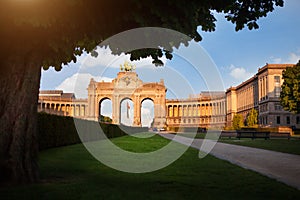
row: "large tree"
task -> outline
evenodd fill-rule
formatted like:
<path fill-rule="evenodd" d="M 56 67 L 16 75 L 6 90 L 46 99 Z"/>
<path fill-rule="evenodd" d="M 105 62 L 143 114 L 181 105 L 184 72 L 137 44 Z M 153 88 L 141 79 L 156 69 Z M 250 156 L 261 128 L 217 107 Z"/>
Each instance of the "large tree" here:
<path fill-rule="evenodd" d="M 284 81 L 281 87 L 280 100 L 281 104 L 285 110 L 295 113 L 299 114 L 300 112 L 300 59 L 299 61 L 296 65 L 292 67 L 288 67 L 283 71 L 282 76 L 284 80 Z"/>
<path fill-rule="evenodd" d="M 76 60 L 76 55 L 81 55 L 84 51 L 90 52 L 102 41 L 115 34 L 133 28 L 151 26 L 169 28 L 185 34 L 197 41 L 202 40 L 197 31 L 198 25 L 205 31 L 214 31 L 216 20 L 212 11 L 223 12 L 228 20 L 236 25 L 236 31 L 240 30 L 246 26 L 250 29 L 259 28 L 256 22 L 260 17 L 264 17 L 270 12 L 274 10 L 275 6 L 283 6 L 283 0 L 195 0 L 141 0 L 25 0 L 0 0 L 0 41 L 1 49 L 0 58 L 1 62 L 0 77 L 0 179 L 18 182 L 32 182 L 38 180 L 37 157 L 36 122 L 37 105 L 41 68 L 47 69 L 51 66 L 58 70 L 65 64 Z M 171 37 L 169 41 L 157 45 L 161 50 L 146 49 L 132 52 L 131 59 L 135 59 L 151 55 L 156 63 L 160 63 L 159 58 L 165 52 L 170 59 L 170 47 L 178 47 L 181 42 L 187 44 L 187 40 L 174 42 Z M 120 53 L 120 48 L 116 46 L 109 46 L 114 53 Z"/>

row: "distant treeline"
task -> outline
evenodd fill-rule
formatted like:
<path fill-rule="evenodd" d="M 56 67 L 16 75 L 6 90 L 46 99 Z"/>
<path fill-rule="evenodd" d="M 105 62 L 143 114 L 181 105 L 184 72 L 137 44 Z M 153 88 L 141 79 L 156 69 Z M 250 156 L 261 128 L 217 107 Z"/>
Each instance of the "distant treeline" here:
<path fill-rule="evenodd" d="M 94 121 L 83 120 L 70 117 L 57 116 L 44 113 L 38 113 L 38 131 L 39 149 L 42 150 L 50 148 L 69 145 L 76 144 L 83 142 L 93 141 L 103 139 L 104 139 L 106 135 L 107 138 L 112 138 L 140 132 L 147 132 L 149 128 L 133 127 L 129 127 L 122 125 L 117 125 L 105 123 L 101 123 Z"/>

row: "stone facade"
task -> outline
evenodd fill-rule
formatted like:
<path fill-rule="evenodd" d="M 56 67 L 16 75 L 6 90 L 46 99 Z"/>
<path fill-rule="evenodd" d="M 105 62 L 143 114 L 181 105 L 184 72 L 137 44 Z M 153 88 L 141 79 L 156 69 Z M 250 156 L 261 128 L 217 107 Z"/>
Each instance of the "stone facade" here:
<path fill-rule="evenodd" d="M 101 102 L 106 99 L 110 99 L 112 102 L 112 122 L 115 124 L 120 124 L 120 106 L 123 100 L 128 99 L 132 100 L 134 105 L 134 119 L 133 126 L 141 126 L 141 105 L 144 100 L 149 99 L 153 101 L 154 105 L 154 126 L 159 127 L 165 126 L 165 110 L 166 88 L 162 79 L 160 82 L 154 83 L 143 83 L 138 77 L 137 73 L 132 71 L 124 72 L 123 71 L 118 73 L 117 77 L 111 82 L 96 82 L 92 78 L 88 87 L 88 100 L 89 110 L 87 118 L 93 120 L 98 120 L 101 107 Z"/>
<path fill-rule="evenodd" d="M 121 117 L 120 119 L 121 104 L 123 100 L 128 99 L 132 100 L 134 105 L 134 117 L 133 126 L 141 126 L 141 107 L 144 100 L 150 99 L 154 104 L 154 121 L 153 126 L 160 128 L 164 127 L 166 123 L 166 113 L 165 109 L 166 99 L 166 88 L 163 80 L 155 83 L 143 83 L 135 72 L 131 71 L 121 71 L 112 82 L 97 82 L 93 79 L 91 79 L 87 89 L 88 91 L 88 99 L 76 99 L 74 93 L 63 93 L 63 91 L 58 90 L 40 91 L 38 105 L 39 103 L 38 111 L 48 112 L 47 113 L 65 116 L 69 116 L 91 120 L 99 120 L 101 109 L 101 104 L 103 100 L 109 99 L 112 103 L 112 123 L 116 124 L 120 124 Z"/>
<path fill-rule="evenodd" d="M 254 108 L 258 111 L 259 115 L 259 125 L 262 126 L 272 127 L 285 126 L 295 126 L 300 129 L 300 114 L 296 115 L 284 110 L 280 104 L 280 97 L 281 85 L 283 82 L 282 76 L 282 72 L 285 68 L 289 66 L 293 66 L 293 64 L 267 64 L 263 67 L 258 69 L 258 72 L 251 78 L 237 86 L 229 88 L 226 92 L 227 109 L 226 120 L 226 125 L 231 127 L 232 123 L 232 119 L 235 114 L 242 114 L 245 120 L 250 110 Z"/>
<path fill-rule="evenodd" d="M 111 82 L 97 82 L 91 78 L 88 88 L 88 99 L 76 99 L 74 94 L 70 93 L 64 93 L 58 90 L 40 91 L 39 100 L 39 110 L 53 114 L 82 118 L 92 120 L 99 120 L 99 116 L 101 112 L 101 104 L 103 100 L 110 99 L 112 103 L 112 121 L 116 124 L 120 124 L 120 106 L 123 100 L 128 99 L 132 100 L 134 107 L 134 113 L 133 126 L 141 126 L 141 105 L 144 100 L 149 99 L 154 103 L 154 122 L 153 126 L 158 128 L 166 126 L 171 127 L 191 127 L 214 128 L 222 128 L 225 126 L 232 126 L 232 119 L 235 114 L 241 114 L 245 119 L 252 108 L 256 109 L 259 114 L 259 125 L 271 127 L 286 126 L 295 126 L 300 129 L 300 114 L 296 115 L 283 110 L 280 105 L 279 98 L 282 81 L 282 71 L 288 66 L 294 66 L 291 64 L 266 64 L 264 67 L 260 68 L 254 76 L 237 86 L 228 88 L 226 92 L 202 92 L 201 94 L 192 96 L 186 99 L 166 99 L 166 88 L 163 80 L 155 83 L 145 83 L 139 79 L 137 73 L 131 70 L 124 70 L 118 73 L 117 77 Z"/>
<path fill-rule="evenodd" d="M 216 128 L 220 128 L 224 127 L 225 123 L 226 109 L 225 96 L 225 92 L 203 92 L 200 94 L 195 96 L 191 96 L 186 99 L 171 99 L 166 101 L 167 117 L 166 115 L 167 123 L 168 127 L 196 127 L 209 128 L 213 127 Z"/>
<path fill-rule="evenodd" d="M 40 91 L 39 95 L 38 106 L 38 112 L 45 112 L 51 114 L 59 115 L 64 116 L 70 116 L 85 119 L 88 113 L 87 111 L 88 105 L 87 100 L 85 99 L 76 99 L 74 94 L 72 93 L 64 93 L 63 91 L 59 90 L 43 90 L 45 91 Z"/>

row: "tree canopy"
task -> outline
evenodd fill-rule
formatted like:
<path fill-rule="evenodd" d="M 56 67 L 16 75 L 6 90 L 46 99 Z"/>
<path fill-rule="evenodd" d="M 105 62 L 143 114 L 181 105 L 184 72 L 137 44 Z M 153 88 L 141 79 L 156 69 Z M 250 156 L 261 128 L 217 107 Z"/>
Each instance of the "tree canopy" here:
<path fill-rule="evenodd" d="M 0 7 L 0 18 L 1 32 L 0 43 L 3 51 L 0 57 L 4 58 L 11 54 L 21 56 L 25 56 L 29 59 L 35 55 L 41 55 L 34 58 L 46 69 L 50 66 L 54 66 L 56 70 L 60 70 L 62 65 L 76 60 L 76 55 L 80 55 L 84 51 L 90 52 L 100 43 L 107 38 L 113 35 L 126 30 L 139 27 L 162 27 L 172 29 L 185 34 L 196 41 L 200 41 L 201 37 L 197 31 L 199 25 L 203 31 L 214 31 L 216 19 L 213 11 L 221 13 L 222 11 L 229 22 L 234 23 L 237 31 L 243 29 L 246 25 L 249 29 L 258 28 L 257 20 L 262 17 L 265 17 L 269 12 L 273 11 L 275 6 L 283 6 L 283 0 L 221 0 L 207 1 L 191 0 L 187 1 L 177 0 L 166 0 L 162 1 L 154 0 L 129 0 L 125 1 L 117 0 L 32 0 L 28 1 L 12 0 L 1 0 Z M 172 58 L 168 51 L 146 49 L 132 52 L 131 59 L 138 59 L 142 57 L 152 56 L 157 61 L 165 52 L 168 58 Z M 157 44 L 159 48 L 168 49 L 171 47 L 178 47 L 181 42 L 185 44 L 189 41 L 182 41 L 175 43 L 171 39 L 163 44 Z M 120 47 L 110 47 L 113 53 L 119 53 Z"/>
<path fill-rule="evenodd" d="M 92 52 L 95 47 L 108 38 L 120 32 L 139 27 L 159 27 L 172 29 L 186 35 L 190 38 L 180 40 L 170 37 L 166 40 L 156 43 L 152 49 L 143 49 L 126 52 L 122 46 L 122 42 L 115 45 L 107 44 L 114 54 L 131 53 L 131 60 L 152 56 L 154 63 L 162 64 L 160 59 L 164 54 L 168 58 L 172 57 L 172 48 L 178 48 L 181 44 L 188 45 L 189 40 L 201 41 L 201 37 L 197 31 L 199 25 L 203 31 L 214 31 L 216 27 L 214 13 L 223 13 L 227 20 L 235 24 L 235 30 L 242 30 L 246 25 L 249 29 L 258 28 L 257 20 L 274 10 L 275 6 L 283 6 L 283 0 L 167 0 L 44 0 L 0 0 L 0 44 L 1 48 L 0 59 L 0 138 L 0 180 L 11 180 L 15 182 L 33 182 L 38 180 L 37 155 L 38 151 L 36 127 L 37 121 L 37 107 L 41 68 L 47 69 L 52 66 L 57 70 L 61 69 L 63 65 L 76 60 L 76 56 L 86 52 Z M 151 42 L 151 37 L 145 36 L 145 42 Z M 154 37 L 161 37 L 159 33 Z"/>
<path fill-rule="evenodd" d="M 281 104 L 285 110 L 295 113 L 299 114 L 300 112 L 300 60 L 296 65 L 292 67 L 288 67 L 283 71 L 282 76 L 284 80 L 284 81 L 281 87 L 280 100 Z"/>

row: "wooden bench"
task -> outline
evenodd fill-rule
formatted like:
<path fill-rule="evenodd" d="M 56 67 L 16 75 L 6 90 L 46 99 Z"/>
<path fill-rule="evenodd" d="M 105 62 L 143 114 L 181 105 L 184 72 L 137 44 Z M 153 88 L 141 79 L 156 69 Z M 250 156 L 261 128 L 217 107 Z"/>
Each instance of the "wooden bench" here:
<path fill-rule="evenodd" d="M 271 138 L 288 138 L 286 139 L 290 140 L 291 136 L 289 132 L 280 132 L 278 133 L 271 133 L 270 137 L 271 135 Z"/>
<path fill-rule="evenodd" d="M 236 138 L 237 136 L 237 132 L 235 131 L 222 131 L 220 135 L 220 138 L 222 138 L 226 137 L 230 139 L 232 138 L 230 137 Z"/>
<path fill-rule="evenodd" d="M 265 140 L 270 139 L 270 132 L 263 132 L 247 131 L 237 131 L 237 137 L 238 139 L 243 138 L 251 138 L 252 140 L 258 138 L 264 138 Z"/>

